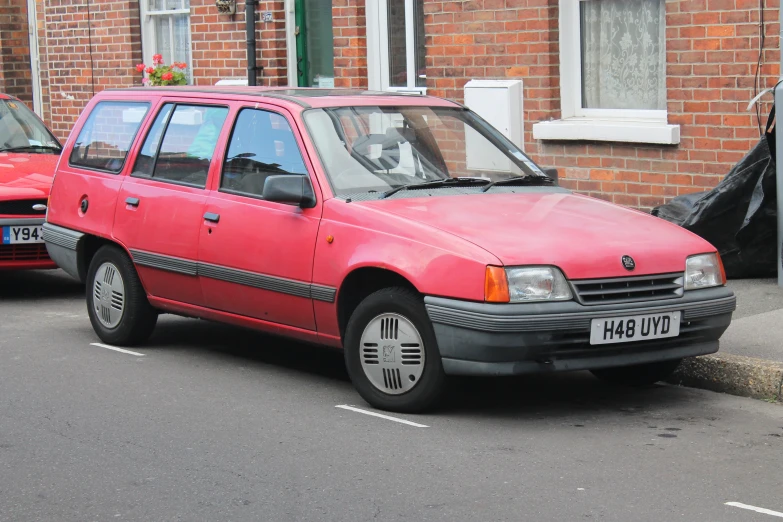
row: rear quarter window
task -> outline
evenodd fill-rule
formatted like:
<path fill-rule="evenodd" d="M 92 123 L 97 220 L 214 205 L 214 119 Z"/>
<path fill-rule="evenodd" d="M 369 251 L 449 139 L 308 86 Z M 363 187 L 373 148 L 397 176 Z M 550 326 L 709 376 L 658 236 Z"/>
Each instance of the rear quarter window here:
<path fill-rule="evenodd" d="M 78 135 L 69 159 L 70 165 L 114 173 L 119 173 L 122 169 L 129 150 L 149 108 L 149 104 L 144 102 L 124 102 L 107 101 L 96 104 Z"/>

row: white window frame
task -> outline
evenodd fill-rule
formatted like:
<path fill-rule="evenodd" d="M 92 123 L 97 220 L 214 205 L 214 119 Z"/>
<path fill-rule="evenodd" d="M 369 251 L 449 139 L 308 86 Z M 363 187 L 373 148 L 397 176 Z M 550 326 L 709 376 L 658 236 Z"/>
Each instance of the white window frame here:
<path fill-rule="evenodd" d="M 153 55 L 158 53 L 154 50 L 154 42 L 156 41 L 155 26 L 152 22 L 154 16 L 167 16 L 179 14 L 184 14 L 188 15 L 188 36 L 190 44 L 188 49 L 186 63 L 190 74 L 187 75 L 189 84 L 193 82 L 192 48 L 193 44 L 191 24 L 190 25 L 191 7 L 186 8 L 166 10 L 151 10 L 148 8 L 149 0 L 140 0 L 141 36 L 142 34 L 142 51 L 145 65 L 153 66 L 152 61 Z M 174 45 L 174 40 L 173 23 L 170 18 L 169 30 L 172 46 Z M 164 57 L 166 65 L 172 65 L 168 58 Z M 180 5 L 183 5 L 184 0 L 180 0 Z"/>
<path fill-rule="evenodd" d="M 31 74 L 33 93 L 33 110 L 39 117 L 43 118 L 43 107 L 41 98 L 42 94 L 42 89 L 40 73 L 40 56 L 38 42 L 37 17 L 36 6 L 35 0 L 27 0 L 28 24 L 28 31 L 30 50 Z"/>
<path fill-rule="evenodd" d="M 366 10 L 368 62 L 368 84 L 369 90 L 426 94 L 428 88 L 416 86 L 417 73 L 415 50 L 415 17 L 413 0 L 405 0 L 406 55 L 407 87 L 390 87 L 389 74 L 388 14 L 388 5 L 387 0 L 366 0 Z"/>
<path fill-rule="evenodd" d="M 586 109 L 582 107 L 581 43 L 580 2 L 586 0 L 559 0 L 560 76 L 561 110 L 561 120 L 541 122 L 533 125 L 533 139 L 550 140 L 580 140 L 670 144 L 677 144 L 680 140 L 680 125 L 668 125 L 668 110 Z"/>

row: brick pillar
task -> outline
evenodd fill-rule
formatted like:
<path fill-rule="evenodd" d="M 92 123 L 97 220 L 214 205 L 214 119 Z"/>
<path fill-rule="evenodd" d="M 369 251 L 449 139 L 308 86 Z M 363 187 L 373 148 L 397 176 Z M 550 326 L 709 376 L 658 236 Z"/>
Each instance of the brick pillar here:
<path fill-rule="evenodd" d="M 27 12 L 27 0 L 3 0 L 0 4 L 0 92 L 18 97 L 32 108 L 33 96 Z"/>

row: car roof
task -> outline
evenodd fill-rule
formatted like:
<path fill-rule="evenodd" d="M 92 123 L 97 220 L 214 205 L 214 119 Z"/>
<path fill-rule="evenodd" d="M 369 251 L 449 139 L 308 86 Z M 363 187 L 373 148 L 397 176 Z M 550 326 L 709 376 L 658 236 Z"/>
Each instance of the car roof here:
<path fill-rule="evenodd" d="M 384 92 L 354 89 L 294 88 L 286 87 L 228 86 L 175 86 L 173 87 L 136 87 L 108 89 L 103 93 L 123 93 L 167 95 L 177 96 L 185 93 L 189 96 L 205 98 L 218 96 L 225 101 L 227 95 L 235 99 L 251 99 L 257 101 L 262 98 L 284 101 L 302 108 L 319 108 L 349 106 L 401 106 L 462 107 L 457 103 L 436 97 L 404 93 Z"/>

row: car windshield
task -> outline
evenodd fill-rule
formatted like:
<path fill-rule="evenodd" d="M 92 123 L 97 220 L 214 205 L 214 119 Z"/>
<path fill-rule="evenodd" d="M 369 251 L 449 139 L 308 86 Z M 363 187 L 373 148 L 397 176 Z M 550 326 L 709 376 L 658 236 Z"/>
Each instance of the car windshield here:
<path fill-rule="evenodd" d="M 459 182 L 479 186 L 493 182 L 522 177 L 541 177 L 545 174 L 519 148 L 469 110 L 458 108 L 357 106 L 308 110 L 305 114 L 306 124 L 336 195 L 343 196 L 376 191 L 382 197 L 401 187 L 437 186 L 439 181 Z"/>
<path fill-rule="evenodd" d="M 59 154 L 62 147 L 54 136 L 33 112 L 22 103 L 15 100 L 0 100 L 0 152 L 14 151 L 51 154 Z"/>

